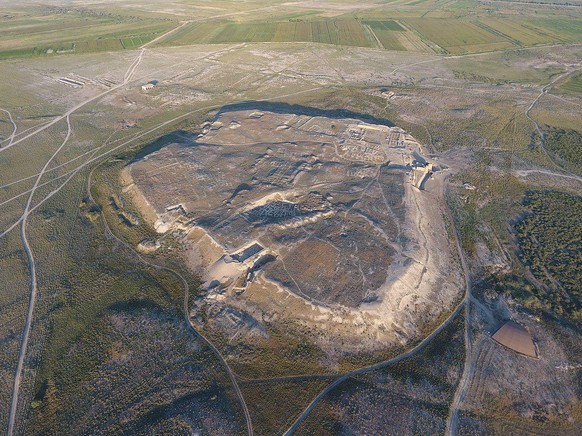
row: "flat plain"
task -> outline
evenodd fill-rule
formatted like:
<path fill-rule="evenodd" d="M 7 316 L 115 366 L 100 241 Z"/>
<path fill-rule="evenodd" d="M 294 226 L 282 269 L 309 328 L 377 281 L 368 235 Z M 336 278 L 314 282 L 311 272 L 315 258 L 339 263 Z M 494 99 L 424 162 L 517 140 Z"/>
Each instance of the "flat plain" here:
<path fill-rule="evenodd" d="M 8 2 L 0 14 L 0 286 L 0 428 L 10 434 L 49 433 L 302 434 L 443 432 L 450 434 L 496 433 L 576 434 L 582 420 L 580 389 L 580 295 L 572 278 L 579 275 L 578 221 L 559 217 L 578 208 L 582 191 L 580 91 L 582 17 L 579 2 L 416 1 L 370 2 L 125 2 Z M 490 336 L 508 318 L 526 326 L 539 350 L 539 359 L 526 358 L 494 342 Z M 541 237 L 546 250 L 534 249 Z"/>

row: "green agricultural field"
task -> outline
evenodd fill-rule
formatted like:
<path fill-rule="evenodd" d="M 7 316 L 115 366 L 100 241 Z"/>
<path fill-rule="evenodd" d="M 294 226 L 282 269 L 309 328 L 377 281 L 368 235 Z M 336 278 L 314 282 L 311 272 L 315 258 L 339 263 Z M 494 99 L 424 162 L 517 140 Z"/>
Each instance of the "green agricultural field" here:
<path fill-rule="evenodd" d="M 0 18 L 0 58 L 6 58 L 45 54 L 79 52 L 109 51 L 135 47 L 153 39 L 158 35 L 176 26 L 174 21 L 155 19 L 146 19 L 134 17 L 124 17 L 106 14 L 88 17 L 80 13 L 56 13 L 48 15 L 24 16 L 8 18 Z"/>
<path fill-rule="evenodd" d="M 578 73 L 572 75 L 564 82 L 555 87 L 560 91 L 564 93 L 568 93 L 582 95 L 582 73 Z"/>
<path fill-rule="evenodd" d="M 277 23 L 261 23 L 239 24 L 231 23 L 221 28 L 220 32 L 216 36 L 212 38 L 211 42 L 216 43 L 257 42 L 269 42 L 273 40 L 277 27 Z"/>
<path fill-rule="evenodd" d="M 200 21 L 198 13 L 190 18 L 194 21 L 170 35 L 161 42 L 165 46 L 216 43 L 265 42 L 311 42 L 360 47 L 382 47 L 388 50 L 464 54 L 507 49 L 513 46 L 526 46 L 555 43 L 573 43 L 582 41 L 582 20 L 558 11 L 543 17 L 528 12 L 521 15 L 506 15 L 486 13 L 478 8 L 471 15 L 466 15 L 467 0 L 442 5 L 431 0 L 409 1 L 390 2 L 391 8 L 383 7 L 346 12 L 342 10 L 323 18 L 318 10 L 286 8 L 279 14 L 271 12 L 246 13 L 229 22 L 223 20 L 233 18 L 217 14 L 212 20 Z M 43 7 L 31 9 L 27 14 L 6 14 L 0 17 L 0 59 L 46 54 L 109 51 L 137 48 L 177 25 L 176 16 L 123 10 L 62 9 Z M 236 14 L 243 13 L 244 9 L 236 5 Z M 202 15 L 212 13 L 204 10 Z M 257 9 L 270 9 L 266 6 Z"/>
<path fill-rule="evenodd" d="M 364 21 L 364 24 L 368 26 L 380 42 L 385 49 L 396 50 L 406 50 L 398 39 L 399 34 L 405 32 L 406 30 L 396 22 L 391 20 L 385 21 Z"/>
<path fill-rule="evenodd" d="M 559 42 L 559 40 L 556 36 L 541 29 L 532 26 L 525 22 L 514 19 L 496 18 L 486 17 L 479 20 L 481 24 L 487 27 L 493 31 L 505 35 L 509 39 L 513 41 L 517 44 L 525 46 L 548 43 Z"/>
<path fill-rule="evenodd" d="M 573 43 L 582 41 L 582 20 L 579 15 L 577 19 L 562 17 L 540 18 L 534 19 L 525 23 L 524 26 L 531 28 L 541 29 L 547 33 L 555 35 L 560 42 L 569 43 Z"/>
<path fill-rule="evenodd" d="M 364 21 L 364 23 L 370 25 L 374 30 L 379 29 L 393 31 L 405 31 L 405 29 L 397 22 L 392 20 L 388 20 L 386 21 Z"/>
<path fill-rule="evenodd" d="M 518 45 L 529 46 L 539 44 L 566 43 L 580 42 L 582 39 L 582 20 L 563 17 L 558 17 L 537 19 L 521 18 L 484 17 L 479 19 L 484 28 L 505 36 Z"/>
<path fill-rule="evenodd" d="M 287 23 L 280 23 L 273 41 L 280 42 L 296 41 L 303 42 L 308 42 L 313 40 L 313 27 L 311 23 L 305 22 L 291 22 Z"/>
<path fill-rule="evenodd" d="M 191 23 L 163 40 L 161 44 L 169 46 L 179 45 L 214 43 L 269 42 L 314 42 L 338 45 L 366 47 L 380 46 L 388 50 L 428 52 L 432 51 L 462 54 L 501 50 L 517 46 L 528 46 L 547 43 L 579 42 L 582 34 L 581 21 L 559 17 L 550 19 L 484 17 L 474 21 L 446 18 L 418 17 L 406 18 L 400 23 L 392 19 L 384 18 L 366 18 L 361 21 L 346 16 L 340 19 L 310 20 L 289 19 L 289 21 L 269 22 L 265 21 L 249 22 L 223 22 Z M 399 14 L 391 14 L 393 18 Z"/>
<path fill-rule="evenodd" d="M 276 23 L 265 22 L 249 23 L 223 23 L 219 22 L 202 24 L 194 23 L 187 26 L 160 42 L 162 45 L 213 44 L 251 42 L 311 42 L 358 47 L 379 47 L 388 50 L 406 51 L 411 49 L 415 51 L 430 51 L 418 38 L 395 21 L 391 20 L 379 21 L 362 21 L 351 19 L 330 19 L 313 21 L 287 21 Z M 401 40 L 407 41 L 407 45 L 402 44 Z"/>
<path fill-rule="evenodd" d="M 196 24 L 189 25 L 164 40 L 163 45 L 175 45 L 207 43 L 273 42 L 313 42 L 339 45 L 369 47 L 373 45 L 359 21 L 351 19 L 351 20 L 298 21 L 278 22 L 236 23 L 209 23 L 204 25 Z"/>
<path fill-rule="evenodd" d="M 322 22 L 317 22 L 311 23 L 311 29 L 312 39 L 316 42 L 331 44 L 339 44 L 339 36 L 336 27 L 333 22 L 324 21 Z"/>
<path fill-rule="evenodd" d="M 473 23 L 456 19 L 447 19 L 424 18 L 420 19 L 409 19 L 405 20 L 406 24 L 413 28 L 425 38 L 441 47 L 451 54 L 458 54 L 491 51 L 509 48 L 513 46 L 512 42 L 504 37 L 484 29 Z"/>
<path fill-rule="evenodd" d="M 366 47 L 370 47 L 370 42 L 363 29 L 359 21 L 351 20 L 338 20 L 333 22 L 333 23 L 338 35 L 338 45 L 344 45 Z"/>
<path fill-rule="evenodd" d="M 167 46 L 182 45 L 209 43 L 222 32 L 225 26 L 225 22 L 216 21 L 209 23 L 193 23 L 181 28 L 167 37 L 166 37 L 159 43 Z"/>

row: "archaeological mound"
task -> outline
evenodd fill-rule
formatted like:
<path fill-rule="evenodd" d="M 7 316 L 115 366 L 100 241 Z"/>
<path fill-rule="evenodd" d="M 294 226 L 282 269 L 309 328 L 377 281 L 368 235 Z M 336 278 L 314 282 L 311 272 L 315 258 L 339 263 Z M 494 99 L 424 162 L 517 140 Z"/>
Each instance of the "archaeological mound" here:
<path fill-rule="evenodd" d="M 239 315 L 252 313 L 258 324 L 261 319 L 293 319 L 301 324 L 316 326 L 323 321 L 333 324 L 346 334 L 366 331 L 370 337 L 404 341 L 417 331 L 418 325 L 448 308 L 461 291 L 462 283 L 451 254 L 441 208 L 442 196 L 436 180 L 438 166 L 426 158 L 421 144 L 402 129 L 364 118 L 312 110 L 297 110 L 258 106 L 225 108 L 196 132 L 177 132 L 168 136 L 164 146 L 131 163 L 124 171 L 125 191 L 131 193 L 142 214 L 160 234 L 175 234 L 184 245 L 186 263 L 203 278 L 203 306 L 229 307 Z"/>

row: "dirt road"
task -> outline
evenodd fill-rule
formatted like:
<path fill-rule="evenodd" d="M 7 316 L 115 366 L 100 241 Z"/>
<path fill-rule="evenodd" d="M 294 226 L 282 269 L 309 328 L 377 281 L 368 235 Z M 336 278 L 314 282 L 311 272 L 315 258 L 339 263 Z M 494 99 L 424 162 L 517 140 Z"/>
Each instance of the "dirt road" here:
<path fill-rule="evenodd" d="M 550 82 L 541 89 L 540 93 L 530 105 L 525 112 L 525 116 L 533 123 L 540 137 L 540 142 L 541 148 L 544 153 L 553 166 L 562 171 L 565 171 L 560 165 L 555 162 L 548 152 L 545 145 L 545 137 L 544 133 L 537 122 L 531 117 L 530 113 L 534 108 L 541 98 L 550 90 L 553 85 L 580 70 L 578 69 L 573 69 L 562 74 L 557 77 Z M 571 173 L 566 171 L 570 176 L 576 176 Z"/>
<path fill-rule="evenodd" d="M 22 371 L 27 349 L 37 294 L 37 284 L 36 267 L 33 254 L 28 241 L 26 233 L 26 226 L 30 211 L 32 200 L 42 178 L 48 167 L 57 155 L 67 143 L 70 137 L 72 131 L 69 116 L 66 117 L 67 127 L 67 133 L 62 143 L 47 161 L 38 175 L 34 185 L 30 192 L 22 217 L 21 228 L 21 239 L 28 261 L 31 279 L 31 287 L 27 314 L 22 341 L 20 346 L 17 367 L 14 382 L 12 399 L 8 424 L 8 435 L 12 435 L 13 433 L 18 403 L 19 389 L 22 377 Z"/>
<path fill-rule="evenodd" d="M 456 435 L 458 423 L 458 417 L 460 408 L 467 394 L 470 383 L 473 377 L 474 369 L 472 354 L 472 338 L 470 318 L 470 311 L 472 298 L 471 295 L 471 279 L 465 255 L 460 242 L 460 236 L 453 217 L 452 212 L 447 206 L 447 213 L 455 234 L 455 239 L 460 260 L 465 277 L 466 289 L 463 304 L 465 308 L 465 330 L 464 334 L 465 350 L 465 362 L 462 376 L 457 387 L 454 398 L 449 410 L 449 414 L 446 427 L 446 435 Z M 448 184 L 444 183 L 445 189 L 444 198 L 446 199 L 448 188 Z"/>
<path fill-rule="evenodd" d="M 0 109 L 0 111 L 4 112 L 8 115 L 10 123 L 12 124 L 13 130 L 11 134 L 5 141 L 9 141 L 8 145 L 11 145 L 14 140 L 17 130 L 17 126 L 13 119 L 11 112 L 5 109 Z"/>
<path fill-rule="evenodd" d="M 170 273 L 180 280 L 184 288 L 183 310 L 185 319 L 189 327 L 194 333 L 198 337 L 208 346 L 220 361 L 228 375 L 241 405 L 245 418 L 248 436 L 252 436 L 254 433 L 250 414 L 234 373 L 221 353 L 204 334 L 197 329 L 192 322 L 189 315 L 190 311 L 189 306 L 189 285 L 186 279 L 180 273 L 173 269 L 150 262 L 145 259 L 131 246 L 119 238 L 113 233 L 108 224 L 104 213 L 100 212 L 103 221 L 105 230 L 109 237 L 122 245 L 132 253 L 132 255 L 145 265 L 161 271 L 166 271 Z M 88 197 L 94 202 L 91 192 L 91 180 L 93 172 L 97 166 L 95 166 L 88 176 L 87 187 Z"/>
<path fill-rule="evenodd" d="M 376 364 L 360 368 L 342 375 L 321 391 L 311 402 L 284 434 L 287 435 L 292 435 L 303 421 L 311 412 L 324 396 L 340 384 L 353 377 L 364 373 L 383 368 L 399 362 L 413 356 L 421 350 L 445 328 L 450 324 L 463 308 L 467 309 L 466 318 L 467 321 L 471 286 L 469 272 L 456 227 L 455 228 L 455 236 L 456 244 L 464 274 L 466 285 L 466 289 L 465 294 L 462 300 L 449 316 L 429 335 L 413 348 L 406 352 L 396 357 Z M 466 344 L 471 342 L 466 340 L 470 334 L 466 320 L 465 335 Z M 451 211 L 447 207 L 447 210 L 453 226 L 452 215 Z M 447 178 L 443 182 L 446 198 Z M 455 406 L 453 402 L 451 409 Z"/>
<path fill-rule="evenodd" d="M 42 178 L 51 163 L 68 142 L 72 132 L 70 117 L 73 112 L 102 96 L 128 83 L 141 61 L 145 50 L 142 48 L 139 54 L 126 71 L 123 83 L 107 91 L 78 104 L 59 117 L 17 140 L 14 140 L 16 128 L 8 145 L 0 150 L 3 151 L 35 135 L 65 118 L 67 125 L 67 133 L 62 143 L 51 156 L 40 171 L 30 192 L 24 211 L 19 220 L 21 224 L 21 241 L 27 257 L 31 282 L 30 287 L 30 293 L 27 314 L 19 352 L 13 387 L 8 423 L 8 436 L 13 436 L 18 406 L 18 402 L 24 362 L 30 337 L 30 333 L 38 291 L 35 259 L 25 232 L 28 218 L 32 211 L 31 207 L 33 198 Z"/>
<path fill-rule="evenodd" d="M 460 312 L 464 306 L 464 300 L 455 309 L 444 322 L 440 324 L 430 335 L 425 338 L 417 345 L 409 351 L 391 359 L 372 365 L 360 368 L 345 374 L 336 379 L 316 396 L 307 407 L 299 416 L 288 430 L 283 435 L 292 435 L 304 419 L 310 414 L 313 409 L 325 395 L 337 386 L 347 380 L 358 375 L 386 367 L 413 356 L 428 344 L 436 336 L 445 328 L 449 325 Z"/>

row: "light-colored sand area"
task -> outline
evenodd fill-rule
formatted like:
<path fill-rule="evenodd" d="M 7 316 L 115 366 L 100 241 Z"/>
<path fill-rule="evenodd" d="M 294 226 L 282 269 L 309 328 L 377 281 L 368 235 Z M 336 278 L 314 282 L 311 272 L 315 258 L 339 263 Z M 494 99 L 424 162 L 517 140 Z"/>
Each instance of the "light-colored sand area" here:
<path fill-rule="evenodd" d="M 152 192 L 146 183 L 139 184 L 132 176 L 133 171 L 144 171 L 135 163 L 123 172 L 122 182 L 145 218 L 161 233 L 169 231 L 178 232 L 187 248 L 185 258 L 187 265 L 203 279 L 208 290 L 204 299 L 212 304 L 226 305 L 252 314 L 260 322 L 291 321 L 313 335 L 314 340 L 325 349 L 335 350 L 340 342 L 343 351 L 368 350 L 410 341 L 426 325 L 453 306 L 463 292 L 463 280 L 444 221 L 443 171 L 428 176 L 422 191 L 404 178 L 403 191 L 404 213 L 399 219 L 384 196 L 385 217 L 393 218 L 398 234 L 390 236 L 373 220 L 368 219 L 371 231 L 381 233 L 394 251 L 391 262 L 385 265 L 385 280 L 380 286 L 369 290 L 375 296 L 353 307 L 321 301 L 299 286 L 301 277 L 289 275 L 295 286 L 286 277 L 275 280 L 257 261 L 268 252 L 274 256 L 270 266 L 280 262 L 299 245 L 294 240 L 282 245 L 279 233 L 286 230 L 310 232 L 315 221 L 323 226 L 328 218 L 355 214 L 359 201 L 377 184 L 380 165 L 390 165 L 408 175 L 412 170 L 410 164 L 422 149 L 412 137 L 401 130 L 375 126 L 353 120 L 329 119 L 304 115 L 278 114 L 253 111 L 238 111 L 220 114 L 215 122 L 207 124 L 195 142 L 232 151 L 233 155 L 246 152 L 240 146 L 246 144 L 256 167 L 284 147 L 284 153 L 305 153 L 305 147 L 312 149 L 312 166 L 304 165 L 287 180 L 276 179 L 277 184 L 287 185 L 289 189 L 257 182 L 241 195 L 229 197 L 218 192 L 232 192 L 241 181 L 233 180 L 240 176 L 229 161 L 211 160 L 220 163 L 223 178 L 211 177 L 220 182 L 206 197 L 200 191 L 204 186 L 196 183 L 196 171 L 211 171 L 197 162 L 189 172 L 198 200 L 181 193 L 164 196 Z M 248 214 L 272 201 L 294 201 L 309 190 L 342 186 L 355 192 L 351 180 L 361 178 L 365 181 L 360 200 L 341 213 L 333 208 L 302 217 L 258 225 L 249 221 Z M 198 224 L 197 217 L 205 215 L 197 210 L 202 205 L 224 209 L 224 216 L 212 225 Z M 230 256 L 256 240 L 264 249 L 242 262 L 233 261 Z M 359 149 L 349 162 L 333 150 L 355 140 Z M 335 169 L 339 164 L 356 169 L 317 176 L 317 165 L 320 161 Z M 381 153 L 385 156 L 381 162 L 367 159 L 368 153 Z M 367 274 L 360 265 L 362 285 L 365 289 Z M 312 186 L 303 186 L 295 180 L 308 180 L 313 177 Z M 186 155 L 189 146 L 181 145 L 176 153 Z M 311 141 L 300 150 L 292 150 L 302 141 Z M 357 242 L 351 257 L 358 256 Z M 230 152 L 223 151 L 221 157 L 228 157 Z M 337 250 L 331 242 L 322 240 Z M 267 153 L 260 152 L 268 145 Z M 319 286 L 315 278 L 312 285 Z"/>

